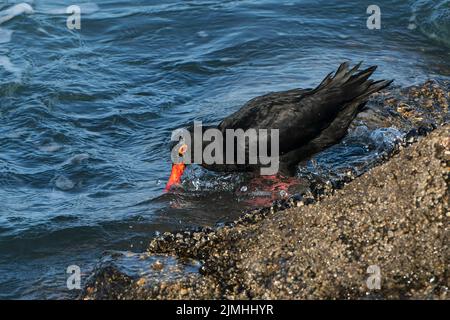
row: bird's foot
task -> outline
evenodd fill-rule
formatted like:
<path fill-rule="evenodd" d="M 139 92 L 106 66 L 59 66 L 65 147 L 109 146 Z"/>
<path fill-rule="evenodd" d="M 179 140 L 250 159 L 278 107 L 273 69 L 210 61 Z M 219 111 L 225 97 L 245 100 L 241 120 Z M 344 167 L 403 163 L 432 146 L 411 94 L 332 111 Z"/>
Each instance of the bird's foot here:
<path fill-rule="evenodd" d="M 300 185 L 303 185 L 301 180 L 295 177 L 285 177 L 277 175 L 271 176 L 257 176 L 251 179 L 246 185 L 241 187 L 237 193 L 241 195 L 246 195 L 250 197 L 244 200 L 245 201 L 254 206 L 269 206 L 275 201 L 289 198 L 292 195 L 298 193 Z"/>

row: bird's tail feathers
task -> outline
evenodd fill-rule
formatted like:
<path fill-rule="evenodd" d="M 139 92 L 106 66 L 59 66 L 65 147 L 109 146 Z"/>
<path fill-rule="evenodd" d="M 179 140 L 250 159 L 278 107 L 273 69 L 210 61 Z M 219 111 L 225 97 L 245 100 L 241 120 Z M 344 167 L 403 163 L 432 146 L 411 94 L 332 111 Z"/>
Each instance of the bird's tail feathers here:
<path fill-rule="evenodd" d="M 377 66 L 372 66 L 366 69 L 360 71 L 359 69 L 362 63 L 360 62 L 350 69 L 348 62 L 344 62 L 339 67 L 335 73 L 328 74 L 324 79 L 311 93 L 311 95 L 320 91 L 327 92 L 330 94 L 336 94 L 347 101 L 356 100 L 364 101 L 366 99 L 372 94 L 383 89 L 391 84 L 393 80 L 382 80 L 374 81 L 369 79 L 372 74 L 376 70 Z"/>

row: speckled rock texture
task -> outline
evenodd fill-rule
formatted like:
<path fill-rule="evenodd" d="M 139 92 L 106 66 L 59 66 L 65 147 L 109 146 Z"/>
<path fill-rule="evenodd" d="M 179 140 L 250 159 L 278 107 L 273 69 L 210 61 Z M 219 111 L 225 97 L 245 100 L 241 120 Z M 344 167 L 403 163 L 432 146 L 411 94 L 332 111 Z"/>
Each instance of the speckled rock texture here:
<path fill-rule="evenodd" d="M 280 211 L 266 210 L 247 214 L 235 224 L 214 229 L 163 235 L 150 243 L 148 254 L 158 253 L 196 259 L 202 263 L 199 273 L 192 273 L 173 281 L 129 277 L 109 268 L 102 269 L 95 275 L 83 294 L 84 299 L 120 298 L 127 299 L 207 299 L 215 298 L 238 299 L 368 299 L 448 299 L 450 253 L 449 204 L 450 125 L 438 129 L 411 146 L 402 150 L 388 162 L 371 170 L 338 190 L 309 205 L 298 202 L 295 207 Z M 380 268 L 380 289 L 369 289 L 366 282 L 371 274 L 366 271 L 371 264 Z"/>

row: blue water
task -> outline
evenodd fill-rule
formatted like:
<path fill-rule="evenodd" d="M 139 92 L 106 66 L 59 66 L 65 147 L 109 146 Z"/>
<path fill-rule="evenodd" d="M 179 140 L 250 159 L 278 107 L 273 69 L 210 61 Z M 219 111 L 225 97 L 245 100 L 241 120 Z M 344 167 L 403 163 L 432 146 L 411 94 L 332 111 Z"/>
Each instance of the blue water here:
<path fill-rule="evenodd" d="M 21 1 L 0 1 L 0 50 L 0 298 L 71 298 L 77 293 L 66 288 L 66 267 L 73 264 L 80 266 L 84 281 L 103 251 L 110 249 L 141 251 L 154 233 L 197 225 L 209 225 L 236 217 L 242 207 L 232 190 L 239 186 L 240 178 L 232 175 L 217 177 L 196 169 L 189 173 L 191 178 L 184 183 L 190 195 L 182 197 L 168 195 L 160 197 L 171 166 L 168 144 L 171 131 L 193 120 L 215 123 L 251 98 L 267 92 L 315 85 L 343 60 L 360 61 L 379 65 L 376 78 L 395 79 L 396 85 L 406 86 L 418 83 L 428 78 L 447 80 L 450 76 L 450 49 L 449 1 L 401 1 L 400 5 L 387 0 L 376 1 L 382 11 L 381 30 L 368 30 L 366 8 L 372 1 L 265 1 L 138 1 L 102 0 L 82 4 L 81 30 L 69 30 L 66 25 L 65 8 L 74 1 L 50 0 L 25 1 L 33 10 L 21 13 L 4 11 Z"/>

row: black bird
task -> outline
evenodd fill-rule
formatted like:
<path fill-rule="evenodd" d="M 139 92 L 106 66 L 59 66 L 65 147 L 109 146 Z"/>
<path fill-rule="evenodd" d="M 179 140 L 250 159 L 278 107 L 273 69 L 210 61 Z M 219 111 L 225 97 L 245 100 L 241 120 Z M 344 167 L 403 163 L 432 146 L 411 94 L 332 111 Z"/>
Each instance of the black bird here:
<path fill-rule="evenodd" d="M 225 134 L 225 129 L 279 129 L 279 174 L 286 176 L 295 175 L 298 164 L 339 141 L 346 135 L 349 125 L 355 117 L 364 107 L 370 95 L 388 86 L 393 80 L 382 80 L 374 81 L 369 79 L 377 67 L 372 66 L 364 70 L 359 70 L 361 62 L 349 70 L 349 66 L 347 62 L 341 64 L 335 73 L 329 73 L 315 89 L 294 89 L 286 91 L 270 93 L 250 100 L 239 110 L 226 118 L 216 126 L 202 127 L 203 130 L 215 127 Z M 216 171 L 254 171 L 260 168 L 260 164 L 255 165 L 245 164 L 209 164 L 201 163 L 205 168 Z M 172 184 L 179 183 L 185 167 L 184 163 L 173 164 L 172 173 L 166 188 L 168 190 Z M 189 151 L 186 146 L 179 150 L 180 155 L 190 151 L 193 160 L 192 147 Z M 202 142 L 203 150 L 209 142 Z M 188 130 L 193 132 L 193 125 Z"/>

